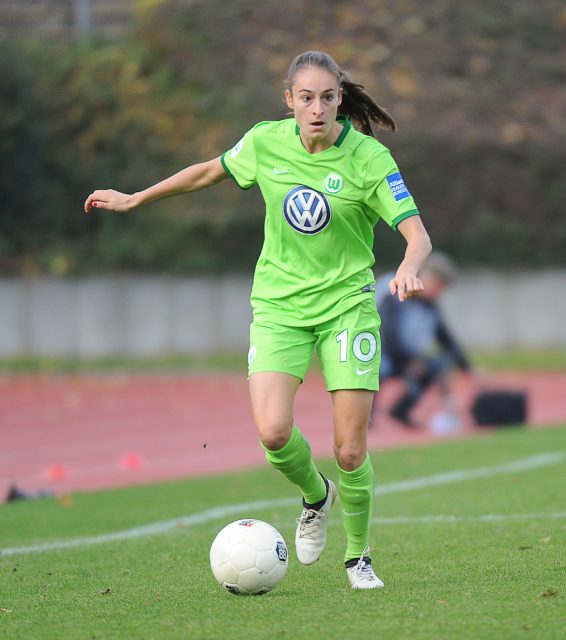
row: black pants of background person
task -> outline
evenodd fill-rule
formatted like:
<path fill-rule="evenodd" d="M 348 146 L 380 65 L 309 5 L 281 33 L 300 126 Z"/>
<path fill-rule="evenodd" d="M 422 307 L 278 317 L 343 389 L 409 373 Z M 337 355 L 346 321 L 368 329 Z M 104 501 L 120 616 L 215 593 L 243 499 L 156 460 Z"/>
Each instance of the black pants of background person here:
<path fill-rule="evenodd" d="M 446 370 L 446 361 L 442 358 L 419 358 L 411 361 L 403 366 L 392 366 L 387 368 L 386 375 L 380 374 L 380 385 L 389 379 L 396 378 L 402 378 L 405 383 L 405 391 L 392 407 L 388 411 L 391 416 L 408 428 L 416 427 L 411 419 L 410 414 L 428 388 L 434 383 L 441 383 L 444 387 L 444 374 Z M 379 394 L 375 394 L 370 420 L 370 428 L 374 426 Z"/>

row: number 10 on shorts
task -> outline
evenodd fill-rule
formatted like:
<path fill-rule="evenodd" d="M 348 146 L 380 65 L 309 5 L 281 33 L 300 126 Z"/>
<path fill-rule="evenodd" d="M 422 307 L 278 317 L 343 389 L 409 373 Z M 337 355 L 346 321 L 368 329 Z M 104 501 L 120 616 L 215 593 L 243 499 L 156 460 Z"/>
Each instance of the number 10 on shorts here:
<path fill-rule="evenodd" d="M 376 354 L 377 350 L 377 338 L 370 332 L 359 332 L 354 338 L 352 342 L 352 352 L 357 359 L 362 362 L 368 362 L 372 360 Z M 340 362 L 347 362 L 348 358 L 349 330 L 345 329 L 336 336 L 336 340 L 340 346 Z"/>

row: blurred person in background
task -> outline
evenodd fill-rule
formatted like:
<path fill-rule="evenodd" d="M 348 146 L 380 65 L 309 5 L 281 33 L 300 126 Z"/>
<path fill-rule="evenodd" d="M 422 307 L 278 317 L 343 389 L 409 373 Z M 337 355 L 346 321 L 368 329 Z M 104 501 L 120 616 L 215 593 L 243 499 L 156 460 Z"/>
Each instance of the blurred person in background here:
<path fill-rule="evenodd" d="M 464 351 L 449 329 L 442 315 L 438 302 L 445 290 L 457 280 L 457 270 L 452 260 L 444 254 L 433 252 L 419 273 L 424 289 L 403 304 L 389 292 L 389 283 L 394 274 L 385 274 L 376 281 L 376 303 L 381 319 L 381 352 L 380 379 L 382 383 L 390 378 L 403 378 L 405 389 L 401 396 L 389 410 L 389 414 L 406 427 L 415 427 L 410 414 L 431 384 L 440 385 L 449 415 L 453 410 L 450 396 L 446 382 L 447 373 L 454 367 L 466 372 L 470 370 L 469 361 Z M 372 412 L 372 424 L 375 414 L 375 408 Z"/>
<path fill-rule="evenodd" d="M 220 157 L 191 166 L 157 184 L 132 195 L 112 190 L 95 190 L 85 201 L 85 212 L 94 209 L 127 212 L 141 204 L 210 187 L 231 176 L 243 190 L 258 184 L 266 204 L 264 245 L 256 267 L 252 292 L 253 321 L 250 329 L 249 386 L 253 413 L 261 445 L 270 464 L 301 489 L 303 510 L 297 522 L 295 542 L 299 562 L 309 566 L 318 560 L 325 547 L 328 515 L 338 493 L 335 484 L 317 471 L 309 443 L 294 422 L 294 398 L 317 349 L 333 407 L 335 455 L 338 469 L 342 516 L 347 542 L 344 560 L 347 577 L 353 589 L 374 589 L 384 587 L 371 566 L 369 541 L 374 495 L 374 471 L 367 450 L 367 432 L 374 392 L 379 388 L 379 319 L 374 300 L 373 249 L 373 228 L 381 218 L 393 229 L 398 229 L 406 241 L 405 256 L 389 284 L 390 293 L 402 301 L 424 288 L 417 274 L 432 247 L 417 208 L 388 149 L 374 138 L 372 124 L 396 131 L 394 119 L 369 96 L 361 85 L 351 82 L 333 59 L 324 52 L 310 51 L 295 57 L 288 71 L 285 98 L 294 118 L 255 124 L 238 143 Z"/>

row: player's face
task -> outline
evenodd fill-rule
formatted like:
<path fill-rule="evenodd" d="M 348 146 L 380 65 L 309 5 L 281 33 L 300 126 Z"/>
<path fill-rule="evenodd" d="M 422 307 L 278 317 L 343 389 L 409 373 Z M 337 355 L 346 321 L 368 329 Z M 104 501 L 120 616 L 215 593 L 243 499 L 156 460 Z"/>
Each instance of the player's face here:
<path fill-rule="evenodd" d="M 337 78 L 331 73 L 326 70 L 316 66 L 309 66 L 298 71 L 296 75 L 291 89 L 285 92 L 286 101 L 289 108 L 293 110 L 294 116 L 301 131 L 301 136 L 305 136 L 307 139 L 320 142 L 332 137 L 335 130 L 337 111 L 342 99 L 342 95 Z"/>

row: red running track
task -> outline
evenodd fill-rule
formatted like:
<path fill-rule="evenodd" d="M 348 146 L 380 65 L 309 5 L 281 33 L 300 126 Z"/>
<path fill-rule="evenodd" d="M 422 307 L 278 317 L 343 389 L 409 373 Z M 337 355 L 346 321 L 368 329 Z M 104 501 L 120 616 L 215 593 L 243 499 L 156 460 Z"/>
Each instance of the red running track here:
<path fill-rule="evenodd" d="M 198 375 L 124 375 L 20 376 L 0 378 L 0 501 L 12 483 L 27 491 L 45 488 L 61 493 L 151 482 L 235 470 L 265 464 L 255 435 L 244 373 Z M 529 395 L 529 423 L 539 425 L 566 422 L 566 372 L 490 375 L 483 383 L 488 387 L 525 389 Z M 296 407 L 296 421 L 307 436 L 316 456 L 332 456 L 331 403 L 320 376 L 310 375 L 299 390 Z M 369 434 L 370 450 L 427 442 L 435 436 L 426 428 L 413 431 L 404 429 L 386 415 L 379 415 L 376 426 Z M 465 378 L 455 377 L 453 384 L 462 423 L 457 435 L 469 435 L 474 432 L 466 412 L 475 390 Z M 415 417 L 423 423 L 440 408 L 439 398 L 431 391 L 418 408 Z M 380 405 L 387 406 L 400 388 L 391 382 L 381 393 Z"/>

